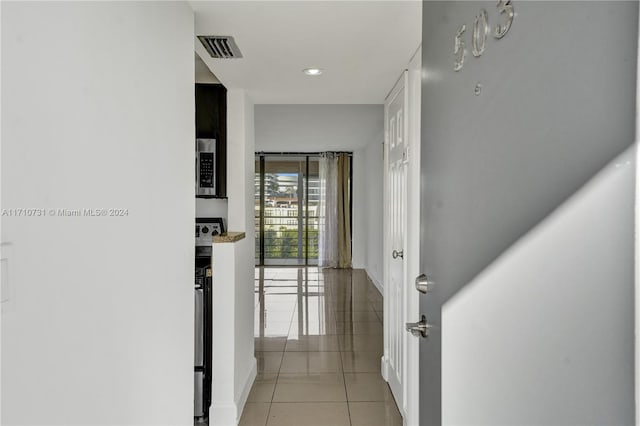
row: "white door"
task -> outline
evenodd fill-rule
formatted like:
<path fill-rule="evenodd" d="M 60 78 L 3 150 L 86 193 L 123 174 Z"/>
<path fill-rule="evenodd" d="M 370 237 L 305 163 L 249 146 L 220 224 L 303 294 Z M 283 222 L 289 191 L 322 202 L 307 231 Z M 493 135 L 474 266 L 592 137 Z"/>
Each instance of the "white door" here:
<path fill-rule="evenodd" d="M 419 315 L 419 295 L 415 290 L 413 279 L 420 274 L 420 144 L 421 122 L 420 114 L 421 108 L 421 49 L 419 47 L 409 64 L 407 88 L 406 92 L 408 96 L 406 116 L 408 121 L 407 146 L 408 156 L 406 218 L 405 247 L 404 258 L 406 271 L 405 278 L 405 323 L 415 322 Z M 404 380 L 404 406 L 400 408 L 404 413 L 405 426 L 415 426 L 419 424 L 419 408 L 420 404 L 419 383 L 420 372 L 419 357 L 420 340 L 404 331 Z"/>
<path fill-rule="evenodd" d="M 407 123 L 407 73 L 406 70 L 385 101 L 385 220 L 384 224 L 385 232 L 384 251 L 383 256 L 385 269 L 384 300 L 384 332 L 385 345 L 383 363 L 383 375 L 389 384 L 398 406 L 403 412 L 404 400 L 404 339 L 406 260 L 405 254 L 406 244 L 406 220 L 408 152 Z"/>

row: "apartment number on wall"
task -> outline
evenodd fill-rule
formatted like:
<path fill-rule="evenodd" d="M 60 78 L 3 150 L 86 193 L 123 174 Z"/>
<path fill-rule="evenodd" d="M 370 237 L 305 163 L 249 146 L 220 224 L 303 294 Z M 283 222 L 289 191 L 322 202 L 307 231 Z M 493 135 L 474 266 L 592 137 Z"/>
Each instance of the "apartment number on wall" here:
<path fill-rule="evenodd" d="M 491 32 L 489 22 L 488 13 L 483 7 L 474 18 L 473 28 L 471 36 L 471 51 L 474 57 L 480 57 L 485 51 L 488 33 Z M 511 0 L 498 0 L 496 6 L 502 22 L 496 25 L 493 30 L 493 38 L 500 39 L 504 37 L 511 27 L 514 16 L 514 9 Z M 454 53 L 455 58 L 454 65 L 454 71 L 460 71 L 463 67 L 466 57 L 467 52 L 464 37 L 466 30 L 466 24 L 462 24 L 457 30 L 455 38 Z"/>

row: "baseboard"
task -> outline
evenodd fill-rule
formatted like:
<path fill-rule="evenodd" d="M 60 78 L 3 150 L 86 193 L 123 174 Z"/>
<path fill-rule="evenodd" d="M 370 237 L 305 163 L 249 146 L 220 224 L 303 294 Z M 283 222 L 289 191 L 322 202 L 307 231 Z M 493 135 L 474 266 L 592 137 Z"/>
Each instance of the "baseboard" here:
<path fill-rule="evenodd" d="M 236 402 L 237 411 L 236 412 L 236 425 L 239 424 L 245 404 L 246 404 L 248 397 L 257 375 L 257 359 L 253 355 L 250 362 L 251 364 L 250 368 L 247 369 L 248 373 L 243 383 L 244 383 L 242 390 Z"/>
<path fill-rule="evenodd" d="M 236 404 L 232 403 L 212 403 L 209 413 L 209 425 L 214 426 L 237 426 L 236 415 L 237 409 Z"/>
<path fill-rule="evenodd" d="M 257 362 L 255 357 L 251 357 L 250 367 L 239 371 L 247 371 L 247 375 L 244 379 L 242 389 L 236 399 L 233 403 L 212 403 L 209 416 L 209 425 L 214 426 L 236 426 L 238 424 L 251 389 L 257 375 Z"/>
<path fill-rule="evenodd" d="M 384 292 L 382 284 L 371 275 L 367 269 L 365 269 L 366 274 L 369 279 L 374 285 L 380 293 L 380 294 L 384 296 Z"/>

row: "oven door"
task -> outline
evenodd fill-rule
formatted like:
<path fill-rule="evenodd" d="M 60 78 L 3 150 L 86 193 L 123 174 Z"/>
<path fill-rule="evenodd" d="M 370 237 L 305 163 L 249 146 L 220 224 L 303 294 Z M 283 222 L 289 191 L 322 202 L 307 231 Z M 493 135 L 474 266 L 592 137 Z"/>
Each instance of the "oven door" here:
<path fill-rule="evenodd" d="M 196 287 L 195 292 L 195 345 L 194 368 L 194 412 L 196 417 L 200 417 L 204 416 L 204 378 L 205 374 L 204 357 L 204 292 L 202 287 Z"/>

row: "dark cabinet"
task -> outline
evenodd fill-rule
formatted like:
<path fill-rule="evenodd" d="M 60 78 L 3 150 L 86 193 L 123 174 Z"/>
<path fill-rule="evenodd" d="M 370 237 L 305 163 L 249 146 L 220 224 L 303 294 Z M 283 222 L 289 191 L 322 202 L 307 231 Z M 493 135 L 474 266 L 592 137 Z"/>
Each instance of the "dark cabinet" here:
<path fill-rule="evenodd" d="M 195 126 L 197 139 L 216 139 L 216 145 L 215 167 L 216 191 L 216 195 L 197 196 L 203 198 L 227 198 L 227 157 L 226 149 L 227 141 L 226 117 L 227 107 L 227 90 L 222 84 L 211 84 L 195 83 Z"/>

